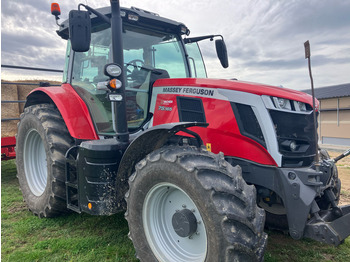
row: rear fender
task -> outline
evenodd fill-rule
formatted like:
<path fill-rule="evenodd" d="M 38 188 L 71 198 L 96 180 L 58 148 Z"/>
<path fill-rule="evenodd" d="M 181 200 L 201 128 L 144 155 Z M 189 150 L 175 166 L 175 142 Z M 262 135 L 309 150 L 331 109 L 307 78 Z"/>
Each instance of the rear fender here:
<path fill-rule="evenodd" d="M 209 125 L 206 123 L 190 122 L 182 122 L 178 123 L 174 123 L 166 124 L 155 126 L 145 131 L 141 135 L 134 139 L 132 143 L 128 147 L 125 152 L 122 158 L 118 171 L 118 179 L 119 183 L 117 192 L 118 196 L 118 202 L 122 200 L 124 196 L 128 189 L 128 179 L 132 174 L 134 170 L 135 165 L 153 151 L 161 147 L 166 144 L 169 139 L 177 133 L 182 131 L 191 135 L 195 137 L 200 145 L 204 144 L 203 143 L 200 138 L 197 134 L 187 129 L 187 128 L 195 126 L 207 127 Z"/>
<path fill-rule="evenodd" d="M 80 96 L 76 92 L 70 84 L 62 84 L 62 86 L 43 87 L 35 89 L 28 95 L 25 107 L 37 104 L 47 103 L 51 103 L 55 104 L 59 111 L 67 127 L 70 134 L 73 138 L 84 140 L 94 140 L 98 138 L 94 125 L 87 106 Z"/>

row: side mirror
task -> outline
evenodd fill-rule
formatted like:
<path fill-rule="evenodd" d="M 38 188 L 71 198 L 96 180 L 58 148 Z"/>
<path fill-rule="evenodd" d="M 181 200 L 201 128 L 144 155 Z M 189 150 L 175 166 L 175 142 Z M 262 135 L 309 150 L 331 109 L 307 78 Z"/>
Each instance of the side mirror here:
<path fill-rule="evenodd" d="M 227 49 L 224 40 L 220 39 L 219 39 L 215 41 L 215 43 L 217 55 L 220 61 L 222 66 L 225 68 L 227 68 L 229 65 L 228 60 Z"/>
<path fill-rule="evenodd" d="M 72 49 L 76 52 L 84 52 L 88 51 L 90 47 L 91 37 L 91 23 L 90 16 L 88 11 L 72 10 L 71 10 L 69 14 L 69 36 L 71 41 Z"/>

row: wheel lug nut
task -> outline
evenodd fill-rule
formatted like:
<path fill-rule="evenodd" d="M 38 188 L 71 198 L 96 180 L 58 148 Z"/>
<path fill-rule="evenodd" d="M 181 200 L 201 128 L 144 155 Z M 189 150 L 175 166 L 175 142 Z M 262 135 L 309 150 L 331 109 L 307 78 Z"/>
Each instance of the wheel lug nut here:
<path fill-rule="evenodd" d="M 184 204 L 181 206 L 184 208 L 186 208 L 186 205 Z"/>

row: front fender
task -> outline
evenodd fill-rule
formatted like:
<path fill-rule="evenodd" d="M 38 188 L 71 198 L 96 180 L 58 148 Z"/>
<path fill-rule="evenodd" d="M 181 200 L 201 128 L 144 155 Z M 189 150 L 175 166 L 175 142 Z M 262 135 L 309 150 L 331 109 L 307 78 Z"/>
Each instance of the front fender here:
<path fill-rule="evenodd" d="M 99 139 L 95 129 L 94 124 L 90 115 L 88 108 L 85 103 L 82 99 L 76 92 L 70 84 L 62 84 L 62 86 L 43 87 L 35 89 L 28 95 L 27 100 L 25 107 L 27 107 L 35 104 L 48 103 L 54 103 L 57 107 L 67 127 L 70 134 L 74 138 L 84 140 L 92 140 Z"/>
<path fill-rule="evenodd" d="M 128 147 L 125 152 L 120 163 L 118 170 L 118 180 L 120 183 L 117 190 L 118 194 L 118 201 L 121 201 L 128 189 L 128 178 L 132 175 L 135 165 L 144 158 L 150 153 L 155 150 L 162 147 L 170 138 L 178 132 L 183 131 L 190 127 L 197 126 L 206 127 L 209 125 L 206 123 L 190 122 L 182 122 L 178 123 L 172 123 L 155 126 L 145 131 L 141 135 L 134 139 L 132 143 Z M 192 136 L 199 136 L 193 132 L 189 131 Z"/>

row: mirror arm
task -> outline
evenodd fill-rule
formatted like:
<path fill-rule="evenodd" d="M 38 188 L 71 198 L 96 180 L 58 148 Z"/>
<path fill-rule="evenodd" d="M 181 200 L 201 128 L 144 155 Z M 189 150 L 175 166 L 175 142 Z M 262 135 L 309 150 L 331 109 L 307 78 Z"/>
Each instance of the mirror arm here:
<path fill-rule="evenodd" d="M 60 27 L 62 25 L 58 23 L 58 20 L 61 18 L 59 16 L 55 16 L 55 20 L 57 25 Z"/>
<path fill-rule="evenodd" d="M 221 37 L 223 41 L 223 36 L 221 35 L 208 35 L 206 36 L 201 36 L 197 37 L 185 38 L 184 40 L 185 44 L 190 43 L 198 42 L 206 39 L 210 39 L 210 41 L 213 41 L 213 38 L 216 37 Z"/>
<path fill-rule="evenodd" d="M 94 14 L 98 17 L 105 21 L 106 23 L 110 25 L 111 23 L 110 18 L 108 18 L 108 17 L 104 15 L 92 8 L 87 5 L 81 4 L 79 4 L 78 8 L 80 11 L 80 6 L 86 7 L 85 8 L 85 9 Z"/>

